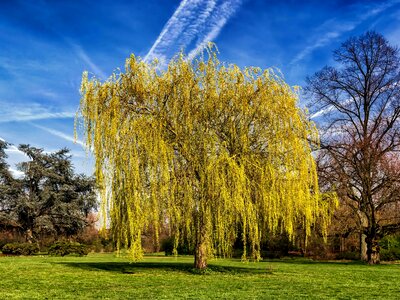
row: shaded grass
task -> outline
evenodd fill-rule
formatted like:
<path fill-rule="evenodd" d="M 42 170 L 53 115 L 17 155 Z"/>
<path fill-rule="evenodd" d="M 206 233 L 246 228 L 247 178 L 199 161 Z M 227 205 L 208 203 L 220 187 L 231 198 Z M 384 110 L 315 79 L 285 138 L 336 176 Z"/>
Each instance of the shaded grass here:
<path fill-rule="evenodd" d="M 233 266 L 211 265 L 205 270 L 198 270 L 193 267 L 193 263 L 177 262 L 167 261 L 169 262 L 139 262 L 135 263 L 129 262 L 71 262 L 62 263 L 72 267 L 76 267 L 81 269 L 90 271 L 97 270 L 102 270 L 119 273 L 128 274 L 135 274 L 148 271 L 155 272 L 163 271 L 164 272 L 174 272 L 200 275 L 223 274 L 239 274 L 243 273 L 250 274 L 266 274 L 272 271 L 265 269 L 253 268 Z"/>
<path fill-rule="evenodd" d="M 97 254 L 86 257 L 0 257 L 0 299 L 234 299 L 267 299 L 276 298 L 297 299 L 301 298 L 324 299 L 400 299 L 400 265 L 386 265 L 372 266 L 351 262 L 316 262 L 304 259 L 273 260 L 254 263 L 245 263 L 232 259 L 211 260 L 209 269 L 201 274 L 193 268 L 193 257 L 146 257 L 144 261 L 137 263 L 132 263 L 125 258 L 119 258 L 109 254 Z"/>

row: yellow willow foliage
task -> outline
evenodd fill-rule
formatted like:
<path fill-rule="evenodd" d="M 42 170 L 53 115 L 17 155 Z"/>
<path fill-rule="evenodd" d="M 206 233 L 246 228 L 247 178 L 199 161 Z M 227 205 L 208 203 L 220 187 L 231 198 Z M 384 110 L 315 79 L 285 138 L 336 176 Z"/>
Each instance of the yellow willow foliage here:
<path fill-rule="evenodd" d="M 256 68 L 241 69 L 234 65 L 224 65 L 218 61 L 215 52 L 209 50 L 207 59 L 202 58 L 194 63 L 188 62 L 183 55 L 177 56 L 164 71 L 158 70 L 156 63 L 147 64 L 133 55 L 126 60 L 125 73 L 115 74 L 105 82 L 83 75 L 81 91 L 82 95 L 80 110 L 82 116 L 87 143 L 93 149 L 96 160 L 96 177 L 102 190 L 103 210 L 109 213 L 111 227 L 118 246 L 128 247 L 134 260 L 142 257 L 141 233 L 150 226 L 154 229 L 157 241 L 160 226 L 168 226 L 178 242 L 183 239 L 196 245 L 205 244 L 209 255 L 230 255 L 234 241 L 240 231 L 244 244 L 252 250 L 251 257 L 258 259 L 261 240 L 267 231 L 287 232 L 291 238 L 300 225 L 308 236 L 318 217 L 325 231 L 334 199 L 323 200 L 319 192 L 316 169 L 308 140 L 318 141 L 317 130 L 297 104 L 298 96 L 283 80 L 270 71 L 262 71 Z"/>

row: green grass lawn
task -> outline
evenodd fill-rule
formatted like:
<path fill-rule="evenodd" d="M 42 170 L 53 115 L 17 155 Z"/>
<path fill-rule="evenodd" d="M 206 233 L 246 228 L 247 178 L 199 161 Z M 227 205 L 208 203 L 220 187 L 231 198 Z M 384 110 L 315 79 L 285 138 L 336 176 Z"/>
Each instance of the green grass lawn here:
<path fill-rule="evenodd" d="M 272 260 L 255 263 L 243 263 L 239 260 L 227 259 L 212 260 L 208 271 L 201 275 L 192 269 L 193 257 L 146 257 L 141 263 L 130 263 L 128 259 L 115 257 L 111 254 L 94 254 L 86 257 L 0 257 L 0 299 L 234 299 L 309 298 L 320 299 L 327 298 L 350 299 L 400 299 L 400 264 L 370 266 L 359 263 L 329 262 L 318 262 L 302 259 Z"/>

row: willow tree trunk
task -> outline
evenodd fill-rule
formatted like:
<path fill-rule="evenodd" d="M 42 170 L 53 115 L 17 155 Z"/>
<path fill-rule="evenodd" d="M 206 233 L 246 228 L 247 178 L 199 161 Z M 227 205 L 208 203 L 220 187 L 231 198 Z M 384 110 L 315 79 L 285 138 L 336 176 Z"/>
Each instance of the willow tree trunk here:
<path fill-rule="evenodd" d="M 195 260 L 194 261 L 194 267 L 201 270 L 207 268 L 208 263 L 207 260 L 208 252 L 208 248 L 207 227 L 204 221 L 204 217 L 202 216 L 197 216 L 198 218 L 198 226 L 196 234 L 195 252 L 194 255 Z"/>
<path fill-rule="evenodd" d="M 194 264 L 196 269 L 203 269 L 207 268 L 207 245 L 205 241 L 200 241 L 196 243 L 195 254 L 195 260 Z"/>

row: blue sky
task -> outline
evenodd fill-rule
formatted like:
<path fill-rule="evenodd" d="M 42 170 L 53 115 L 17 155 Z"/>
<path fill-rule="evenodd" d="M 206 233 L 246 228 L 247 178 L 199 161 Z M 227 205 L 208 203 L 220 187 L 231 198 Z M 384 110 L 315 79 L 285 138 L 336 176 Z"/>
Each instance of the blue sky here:
<path fill-rule="evenodd" d="M 47 0 L 1 0 L 0 5 L 0 137 L 15 145 L 27 143 L 51 152 L 65 146 L 71 149 L 76 170 L 88 174 L 92 172 L 93 161 L 86 154 L 81 141 L 73 143 L 74 117 L 79 105 L 79 86 L 83 70 L 102 79 L 107 78 L 115 69 L 123 67 L 125 59 L 132 53 L 149 60 L 156 57 L 166 63 L 174 53 L 183 48 L 190 57 L 195 57 L 209 40 L 216 42 L 220 52 L 220 59 L 241 66 L 273 67 L 280 69 L 289 84 L 303 86 L 306 75 L 311 75 L 326 65 L 332 64 L 331 52 L 349 37 L 359 35 L 368 30 L 375 30 L 381 33 L 394 45 L 400 45 L 400 1 L 299 1 L 224 0 L 167 0 L 125 0 L 68 0 L 61 1 Z M 8 151 L 10 166 L 16 170 L 15 163 L 26 158 L 13 146 Z"/>

